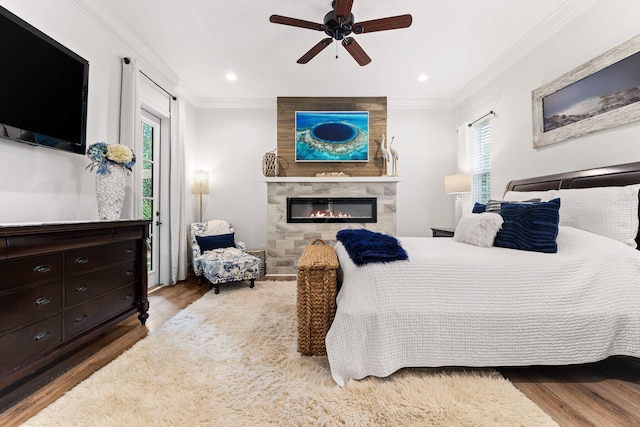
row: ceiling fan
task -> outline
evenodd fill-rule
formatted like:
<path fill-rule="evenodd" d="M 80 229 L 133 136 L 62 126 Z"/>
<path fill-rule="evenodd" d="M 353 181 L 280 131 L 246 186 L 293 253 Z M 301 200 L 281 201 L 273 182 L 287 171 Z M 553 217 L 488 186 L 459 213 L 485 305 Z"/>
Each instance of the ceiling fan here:
<path fill-rule="evenodd" d="M 334 0 L 331 4 L 333 9 L 325 15 L 323 24 L 277 15 L 271 15 L 269 22 L 325 32 L 329 37 L 320 41 L 299 59 L 297 63 L 306 64 L 335 40 L 342 40 L 342 44 L 361 67 L 371 62 L 371 59 L 354 38 L 348 36 L 352 33 L 357 34 L 395 29 L 406 28 L 412 24 L 412 16 L 408 14 L 359 22 L 354 22 L 354 16 L 351 12 L 354 0 Z"/>

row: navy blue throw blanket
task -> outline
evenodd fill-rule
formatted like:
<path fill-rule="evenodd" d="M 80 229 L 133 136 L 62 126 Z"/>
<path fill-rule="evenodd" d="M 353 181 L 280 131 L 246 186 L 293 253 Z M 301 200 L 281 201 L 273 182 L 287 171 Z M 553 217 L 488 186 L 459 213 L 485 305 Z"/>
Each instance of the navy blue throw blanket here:
<path fill-rule="evenodd" d="M 345 229 L 337 232 L 336 236 L 338 241 L 342 243 L 353 262 L 357 265 L 362 265 L 372 262 L 387 262 L 397 260 L 407 260 L 408 256 L 406 252 L 395 237 L 386 234 L 374 232 L 364 229 Z"/>

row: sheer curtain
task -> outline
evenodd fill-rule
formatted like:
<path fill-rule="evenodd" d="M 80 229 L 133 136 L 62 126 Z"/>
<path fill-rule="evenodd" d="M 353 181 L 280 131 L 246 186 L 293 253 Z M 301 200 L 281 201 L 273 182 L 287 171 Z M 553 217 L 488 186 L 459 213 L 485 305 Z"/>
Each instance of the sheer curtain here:
<path fill-rule="evenodd" d="M 161 172 L 169 174 L 169 200 L 170 212 L 165 216 L 164 221 L 169 223 L 167 234 L 170 242 L 170 253 L 166 255 L 161 254 L 161 259 L 169 261 L 171 274 L 170 280 L 172 285 L 178 281 L 187 279 L 187 272 L 188 246 L 185 201 L 185 187 L 184 144 L 185 108 L 183 99 L 177 99 L 159 86 L 157 87 L 170 96 L 170 170 Z M 122 78 L 120 124 L 120 143 L 130 146 L 138 156 L 142 156 L 141 99 L 141 72 L 133 58 L 122 58 Z M 142 218 L 142 171 L 141 166 L 133 169 L 133 178 L 130 185 L 127 189 L 127 195 L 123 209 L 123 217 L 138 219 Z"/>
<path fill-rule="evenodd" d="M 140 91 L 140 76 L 139 69 L 134 59 L 128 58 L 122 58 L 122 75 L 120 121 L 120 143 L 131 147 L 136 155 L 140 157 L 142 148 L 141 133 L 141 125 L 140 114 L 141 110 Z M 129 182 L 128 181 L 123 209 L 123 218 L 139 219 L 142 218 L 142 194 L 138 189 L 142 189 L 142 174 L 141 167 L 133 167 L 132 178 Z"/>
<path fill-rule="evenodd" d="M 171 134 L 170 199 L 171 210 L 170 214 L 171 246 L 171 283 L 175 285 L 176 281 L 185 280 L 187 276 L 188 244 L 188 239 L 185 202 L 186 191 L 184 148 L 185 107 L 184 99 L 171 99 Z"/>
<path fill-rule="evenodd" d="M 457 174 L 473 174 L 472 130 L 468 123 L 464 123 L 457 128 Z M 461 196 L 461 206 L 456 206 L 456 209 L 460 209 L 461 213 L 471 212 L 472 206 L 472 197 L 471 193 L 463 193 Z M 455 218 L 458 218 L 457 213 Z"/>

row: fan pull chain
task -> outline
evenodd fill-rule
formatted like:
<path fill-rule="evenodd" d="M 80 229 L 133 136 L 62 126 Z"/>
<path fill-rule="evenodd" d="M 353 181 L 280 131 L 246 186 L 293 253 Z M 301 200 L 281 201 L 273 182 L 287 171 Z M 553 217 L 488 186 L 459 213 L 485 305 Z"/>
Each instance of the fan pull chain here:
<path fill-rule="evenodd" d="M 339 43 L 337 43 L 335 44 L 336 50 L 336 59 L 338 59 L 338 47 Z"/>

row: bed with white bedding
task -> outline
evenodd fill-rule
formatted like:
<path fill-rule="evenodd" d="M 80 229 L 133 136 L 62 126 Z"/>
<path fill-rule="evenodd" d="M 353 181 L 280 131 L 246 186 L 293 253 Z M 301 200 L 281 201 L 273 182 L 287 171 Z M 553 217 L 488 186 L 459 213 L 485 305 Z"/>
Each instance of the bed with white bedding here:
<path fill-rule="evenodd" d="M 339 384 L 371 375 L 385 377 L 404 367 L 562 365 L 597 361 L 616 355 L 640 357 L 640 252 L 628 238 L 630 227 L 638 231 L 638 195 L 624 198 L 614 191 L 612 196 L 603 188 L 595 191 L 559 192 L 560 200 L 567 200 L 566 212 L 560 211 L 556 253 L 543 253 L 495 247 L 480 247 L 444 238 L 400 237 L 399 241 L 408 254 L 408 260 L 356 265 L 340 242 L 336 244 L 342 284 L 338 294 L 336 316 L 326 338 L 327 353 L 333 378 Z M 535 191 L 606 186 L 625 186 L 640 182 L 640 163 L 511 182 L 509 190 Z M 593 215 L 584 215 L 585 206 L 591 206 Z M 594 205 L 594 197 L 602 202 L 600 211 Z"/>

